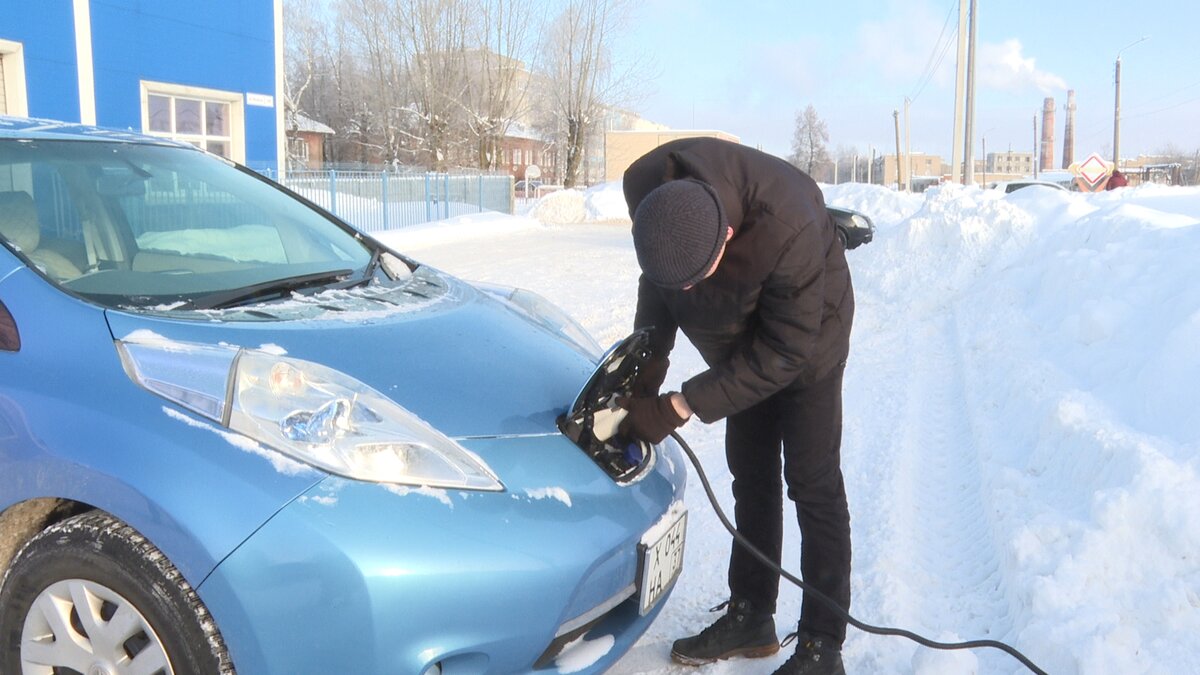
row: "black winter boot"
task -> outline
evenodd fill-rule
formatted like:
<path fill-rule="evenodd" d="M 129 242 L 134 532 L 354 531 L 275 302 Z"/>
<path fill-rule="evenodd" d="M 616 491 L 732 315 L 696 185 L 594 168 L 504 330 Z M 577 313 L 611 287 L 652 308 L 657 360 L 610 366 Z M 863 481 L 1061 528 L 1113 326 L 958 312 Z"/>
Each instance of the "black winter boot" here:
<path fill-rule="evenodd" d="M 728 607 L 727 613 L 697 635 L 675 641 L 672 648 L 671 659 L 680 664 L 696 666 L 739 656 L 751 658 L 765 657 L 777 653 L 779 649 L 773 616 L 765 613 L 756 612 L 750 602 L 745 600 L 730 600 L 710 610 L 715 612 Z"/>
<path fill-rule="evenodd" d="M 784 639 L 783 646 L 798 638 L 796 652 L 772 675 L 846 675 L 839 647 L 831 638 L 800 632 L 791 634 Z"/>

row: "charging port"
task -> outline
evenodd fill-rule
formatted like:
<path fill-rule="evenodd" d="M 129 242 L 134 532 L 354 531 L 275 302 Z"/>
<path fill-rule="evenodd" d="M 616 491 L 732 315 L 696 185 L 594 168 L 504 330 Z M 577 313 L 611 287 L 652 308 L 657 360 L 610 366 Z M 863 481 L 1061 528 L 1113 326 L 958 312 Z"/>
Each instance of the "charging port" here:
<path fill-rule="evenodd" d="M 608 351 L 579 394 L 569 412 L 558 419 L 559 429 L 589 456 L 609 475 L 618 482 L 630 482 L 652 463 L 652 447 L 647 443 L 621 435 L 617 430 L 627 411 L 617 405 L 617 399 L 631 395 L 632 385 L 639 371 L 649 357 L 649 330 L 643 329 L 633 333 Z"/>

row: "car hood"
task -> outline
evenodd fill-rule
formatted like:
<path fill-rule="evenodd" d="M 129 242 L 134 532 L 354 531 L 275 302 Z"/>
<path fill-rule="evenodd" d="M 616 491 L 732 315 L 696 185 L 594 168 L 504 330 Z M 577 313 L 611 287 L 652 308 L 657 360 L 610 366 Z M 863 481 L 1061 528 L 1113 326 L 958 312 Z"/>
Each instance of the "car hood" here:
<path fill-rule="evenodd" d="M 458 438 L 557 433 L 556 418 L 568 410 L 596 365 L 579 346 L 488 294 L 447 275 L 423 266 L 409 283 L 382 292 L 375 290 L 329 292 L 279 303 L 263 303 L 234 310 L 195 312 L 160 308 L 150 311 L 106 311 L 114 340 L 149 335 L 171 341 L 260 349 L 318 363 L 346 373 L 384 394 L 447 435 Z"/>

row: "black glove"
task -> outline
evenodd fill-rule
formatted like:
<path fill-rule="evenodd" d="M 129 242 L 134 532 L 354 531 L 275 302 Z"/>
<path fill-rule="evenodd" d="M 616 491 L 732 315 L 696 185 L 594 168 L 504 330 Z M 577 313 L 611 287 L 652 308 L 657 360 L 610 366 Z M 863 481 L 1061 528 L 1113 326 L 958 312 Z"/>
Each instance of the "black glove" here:
<path fill-rule="evenodd" d="M 657 396 L 666 376 L 670 360 L 666 357 L 649 359 L 640 365 L 638 373 L 631 386 L 631 393 L 633 397 L 652 397 Z"/>
<path fill-rule="evenodd" d="M 619 398 L 617 404 L 629 411 L 618 427 L 618 433 L 652 443 L 660 443 L 675 429 L 683 425 L 687 421 L 679 415 L 670 399 L 674 392 L 670 392 L 654 397 Z"/>

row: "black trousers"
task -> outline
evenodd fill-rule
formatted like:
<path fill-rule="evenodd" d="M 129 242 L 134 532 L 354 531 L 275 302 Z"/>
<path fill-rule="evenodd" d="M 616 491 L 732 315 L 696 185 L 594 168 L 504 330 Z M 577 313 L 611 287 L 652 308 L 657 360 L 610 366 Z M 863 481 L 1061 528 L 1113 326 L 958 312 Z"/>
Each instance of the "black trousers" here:
<path fill-rule="evenodd" d="M 735 501 L 735 518 L 738 531 L 774 561 L 780 562 L 783 530 L 783 484 L 786 479 L 787 495 L 795 503 L 802 538 L 800 576 L 844 608 L 849 609 L 851 549 L 849 515 L 840 462 L 843 366 L 839 366 L 828 376 L 807 387 L 790 386 L 762 402 L 727 419 L 726 450 Z M 765 612 L 775 613 L 780 577 L 734 542 L 729 567 L 730 597 L 746 599 Z M 841 644 L 845 638 L 847 622 L 806 593 L 802 605 L 800 629 L 829 636 Z"/>

